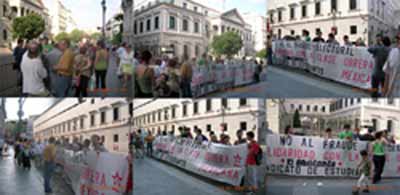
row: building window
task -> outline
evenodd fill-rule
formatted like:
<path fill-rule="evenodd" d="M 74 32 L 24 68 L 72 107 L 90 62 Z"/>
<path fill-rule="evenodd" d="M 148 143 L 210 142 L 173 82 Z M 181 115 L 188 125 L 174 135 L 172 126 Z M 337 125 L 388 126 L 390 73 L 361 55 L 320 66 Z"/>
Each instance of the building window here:
<path fill-rule="evenodd" d="M 95 115 L 94 114 L 90 114 L 90 125 L 93 127 L 95 124 Z"/>
<path fill-rule="evenodd" d="M 194 24 L 194 31 L 195 33 L 199 33 L 199 24 L 200 23 L 196 22 Z"/>
<path fill-rule="evenodd" d="M 392 98 L 388 98 L 387 100 L 389 105 L 393 105 L 394 103 L 394 99 Z"/>
<path fill-rule="evenodd" d="M 3 30 L 3 40 L 6 40 L 4 41 L 8 40 L 8 32 L 5 30 Z"/>
<path fill-rule="evenodd" d="M 295 7 L 290 7 L 290 19 L 293 20 L 295 19 Z"/>
<path fill-rule="evenodd" d="M 195 55 L 198 56 L 199 56 L 200 52 L 199 46 L 197 45 L 195 45 Z"/>
<path fill-rule="evenodd" d="M 168 114 L 168 109 L 165 109 L 164 112 L 164 120 L 168 120 L 169 119 Z"/>
<path fill-rule="evenodd" d="M 158 121 L 161 121 L 162 119 L 161 115 L 161 111 L 158 111 Z"/>
<path fill-rule="evenodd" d="M 207 124 L 206 127 L 207 132 L 213 131 L 212 130 L 212 125 L 211 124 Z"/>
<path fill-rule="evenodd" d="M 302 5 L 302 16 L 303 18 L 307 17 L 307 5 Z"/>
<path fill-rule="evenodd" d="M 187 19 L 183 19 L 182 26 L 182 30 L 186 32 L 189 30 L 188 27 L 189 29 L 188 25 L 189 27 L 188 22 L 188 20 Z"/>
<path fill-rule="evenodd" d="M 152 114 L 152 122 L 155 123 L 156 119 L 156 113 L 154 111 Z"/>
<path fill-rule="evenodd" d="M 302 105 L 299 105 L 298 110 L 301 111 L 302 111 Z"/>
<path fill-rule="evenodd" d="M 187 3 L 184 2 L 183 4 L 183 8 L 187 8 Z"/>
<path fill-rule="evenodd" d="M 272 13 L 270 13 L 270 20 L 271 24 L 274 24 L 274 14 Z"/>
<path fill-rule="evenodd" d="M 187 106 L 185 103 L 182 108 L 182 114 L 183 116 L 187 116 Z"/>
<path fill-rule="evenodd" d="M 131 103 L 133 102 L 129 103 L 129 114 L 132 118 L 133 114 L 133 103 Z"/>
<path fill-rule="evenodd" d="M 282 10 L 279 10 L 278 13 L 278 22 L 282 22 Z"/>
<path fill-rule="evenodd" d="M 240 130 L 247 130 L 247 122 L 240 122 Z"/>
<path fill-rule="evenodd" d="M 195 6 L 194 9 L 195 13 L 196 12 L 198 11 L 198 7 Z"/>
<path fill-rule="evenodd" d="M 80 119 L 80 129 L 83 129 L 84 127 L 84 119 L 82 116 Z"/>
<path fill-rule="evenodd" d="M 212 110 L 212 100 L 211 99 L 207 99 L 206 102 L 206 111 L 209 112 Z"/>
<path fill-rule="evenodd" d="M 337 10 L 337 0 L 331 0 L 331 12 L 336 12 Z"/>
<path fill-rule="evenodd" d="M 324 105 L 323 107 L 322 105 L 321 112 L 325 112 L 326 109 Z"/>
<path fill-rule="evenodd" d="M 134 24 L 134 28 L 133 31 L 134 29 L 134 34 L 137 34 L 137 22 L 135 20 Z"/>
<path fill-rule="evenodd" d="M 107 112 L 103 111 L 101 113 L 101 124 L 105 124 L 106 120 L 106 113 Z"/>
<path fill-rule="evenodd" d="M 310 110 L 310 106 L 308 104 L 306 107 L 307 112 L 311 111 Z"/>
<path fill-rule="evenodd" d="M 352 35 L 356 35 L 357 33 L 357 26 L 353 25 L 351 26 L 350 27 L 350 34 Z"/>
<path fill-rule="evenodd" d="M 316 16 L 321 15 L 321 2 L 316 2 L 315 5 L 315 15 L 318 15 Z"/>
<path fill-rule="evenodd" d="M 222 108 L 228 108 L 228 99 L 224 98 L 222 98 L 221 101 Z"/>
<path fill-rule="evenodd" d="M 172 118 L 176 118 L 176 108 L 174 106 L 172 109 Z"/>
<path fill-rule="evenodd" d="M 158 30 L 159 28 L 159 16 L 156 16 L 154 19 L 154 29 Z"/>
<path fill-rule="evenodd" d="M 387 123 L 387 131 L 392 132 L 393 128 L 393 121 L 392 120 L 388 120 Z"/>
<path fill-rule="evenodd" d="M 193 105 L 193 112 L 194 114 L 198 114 L 198 102 L 194 102 Z"/>
<path fill-rule="evenodd" d="M 291 30 L 291 35 L 294 36 L 295 34 L 295 30 Z"/>
<path fill-rule="evenodd" d="M 245 98 L 241 98 L 239 101 L 239 106 L 246 106 L 247 104 L 247 99 Z"/>
<path fill-rule="evenodd" d="M 140 24 L 140 33 L 143 33 L 144 27 L 143 21 L 141 21 Z"/>
<path fill-rule="evenodd" d="M 169 19 L 169 29 L 176 29 L 176 20 L 175 16 L 170 16 Z"/>
<path fill-rule="evenodd" d="M 113 121 L 118 121 L 119 119 L 119 108 L 117 107 L 116 106 L 113 110 Z"/>
<path fill-rule="evenodd" d="M 113 139 L 114 143 L 118 143 L 119 141 L 119 135 L 118 134 L 114 134 Z"/>
<path fill-rule="evenodd" d="M 377 125 L 378 127 L 377 120 L 378 119 L 372 119 L 372 126 L 374 130 L 377 130 Z"/>
<path fill-rule="evenodd" d="M 147 24 L 146 25 L 146 29 L 147 31 L 151 31 L 151 21 L 149 18 L 146 22 Z"/>
<path fill-rule="evenodd" d="M 357 0 L 349 0 L 349 4 L 350 10 L 356 10 L 357 8 Z"/>

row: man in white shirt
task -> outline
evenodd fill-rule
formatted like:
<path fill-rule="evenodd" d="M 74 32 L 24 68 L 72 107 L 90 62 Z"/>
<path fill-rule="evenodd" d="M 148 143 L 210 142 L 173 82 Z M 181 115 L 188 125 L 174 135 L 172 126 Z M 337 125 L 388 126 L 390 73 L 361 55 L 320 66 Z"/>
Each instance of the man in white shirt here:
<path fill-rule="evenodd" d="M 120 65 L 121 55 L 123 55 L 124 51 L 125 51 L 126 43 L 124 43 L 126 42 L 122 43 L 120 47 L 118 48 L 116 52 L 117 56 L 117 64 L 118 68 L 117 71 L 117 75 L 120 77 L 122 77 L 122 66 Z"/>

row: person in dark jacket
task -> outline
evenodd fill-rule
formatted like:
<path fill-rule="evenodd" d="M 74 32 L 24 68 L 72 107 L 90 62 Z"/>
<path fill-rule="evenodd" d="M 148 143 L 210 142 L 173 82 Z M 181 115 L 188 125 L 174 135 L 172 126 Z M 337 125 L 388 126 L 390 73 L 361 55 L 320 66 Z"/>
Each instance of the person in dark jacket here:
<path fill-rule="evenodd" d="M 377 41 L 376 45 L 369 48 L 368 47 L 368 52 L 372 54 L 375 60 L 375 64 L 372 76 L 372 97 L 376 98 L 381 96 L 379 92 L 380 87 L 382 89 L 384 85 L 385 79 L 385 72 L 383 71 L 383 67 L 386 62 L 387 59 L 391 50 L 390 46 L 391 42 L 389 37 L 386 37 L 382 38 L 380 34 L 377 37 Z"/>
<path fill-rule="evenodd" d="M 13 66 L 13 69 L 18 71 L 18 86 L 22 86 L 22 81 L 21 64 L 23 56 L 27 49 L 24 46 L 24 42 L 22 39 L 18 39 L 17 44 L 18 45 L 14 48 L 13 53 L 14 60 L 15 62 Z"/>

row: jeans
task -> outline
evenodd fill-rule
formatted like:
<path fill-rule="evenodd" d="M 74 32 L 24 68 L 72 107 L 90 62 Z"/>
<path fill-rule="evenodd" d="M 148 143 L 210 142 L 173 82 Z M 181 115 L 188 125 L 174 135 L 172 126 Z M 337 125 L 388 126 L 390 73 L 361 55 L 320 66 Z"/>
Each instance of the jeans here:
<path fill-rule="evenodd" d="M 97 89 L 101 88 L 102 89 L 106 89 L 106 77 L 107 71 L 105 70 L 97 70 L 95 71 L 96 81 L 96 87 Z"/>
<path fill-rule="evenodd" d="M 268 65 L 272 65 L 273 63 L 273 52 L 272 48 L 268 48 L 267 53 L 267 63 Z"/>
<path fill-rule="evenodd" d="M 148 156 L 152 156 L 153 152 L 153 147 L 152 143 L 147 143 L 147 154 Z"/>
<path fill-rule="evenodd" d="M 371 82 L 373 91 L 372 93 L 372 97 L 376 98 L 380 97 L 379 91 L 379 87 L 383 88 L 385 80 L 385 75 L 381 74 L 376 74 L 372 75 L 372 84 Z"/>
<path fill-rule="evenodd" d="M 55 169 L 55 163 L 53 162 L 45 162 L 44 165 L 44 171 L 43 175 L 44 179 L 44 187 L 45 193 L 52 193 L 52 191 L 50 183 L 52 175 Z"/>
<path fill-rule="evenodd" d="M 189 98 L 193 97 L 192 96 L 191 85 L 191 80 L 189 79 L 182 79 L 181 83 L 182 97 Z"/>
<path fill-rule="evenodd" d="M 80 81 L 79 85 L 76 89 L 75 97 L 87 97 L 88 95 L 88 91 L 87 93 L 88 87 L 88 85 L 90 78 L 86 76 L 80 76 Z"/>
<path fill-rule="evenodd" d="M 385 164 L 385 156 L 374 155 L 373 157 L 374 169 L 373 182 L 374 184 L 380 181 L 381 180 L 381 176 L 383 172 Z"/>
<path fill-rule="evenodd" d="M 69 92 L 72 84 L 72 77 L 70 76 L 57 75 L 55 92 L 55 96 L 58 97 L 68 97 Z"/>

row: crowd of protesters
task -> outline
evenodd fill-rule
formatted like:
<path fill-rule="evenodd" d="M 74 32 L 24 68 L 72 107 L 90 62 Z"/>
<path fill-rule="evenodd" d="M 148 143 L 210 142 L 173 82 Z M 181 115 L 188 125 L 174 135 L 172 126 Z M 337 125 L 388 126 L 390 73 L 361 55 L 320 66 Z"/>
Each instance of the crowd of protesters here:
<path fill-rule="evenodd" d="M 173 138 L 184 138 L 193 140 L 193 144 L 197 144 L 198 145 L 212 143 L 227 145 L 234 145 L 247 144 L 248 148 L 248 153 L 246 159 L 246 173 L 245 177 L 244 184 L 250 192 L 247 194 L 254 194 L 258 188 L 257 170 L 260 164 L 261 166 L 262 151 L 260 146 L 255 139 L 255 135 L 253 131 L 237 130 L 236 135 L 236 140 L 232 143 L 230 136 L 225 133 L 221 133 L 218 138 L 214 131 L 209 131 L 206 136 L 201 129 L 196 126 L 192 129 L 186 126 L 182 126 L 178 128 L 179 133 L 175 134 L 175 131 L 165 131 L 158 130 L 155 134 L 149 130 L 139 129 L 132 133 L 131 144 L 135 146 L 135 157 L 139 159 L 143 159 L 146 155 L 149 157 L 153 157 L 153 143 L 157 137 L 163 136 L 161 137 L 167 136 Z"/>
<path fill-rule="evenodd" d="M 367 48 L 368 52 L 372 55 L 375 61 L 375 65 L 372 72 L 371 79 L 371 96 L 375 98 L 380 97 L 399 97 L 400 95 L 400 33 L 393 39 L 383 34 L 378 34 L 373 44 L 367 46 L 362 38 L 358 38 L 357 40 L 353 41 L 350 40 L 348 35 L 343 35 L 343 42 L 342 46 L 353 47 L 360 47 Z M 286 40 L 293 41 L 295 40 L 300 41 L 331 44 L 340 46 L 340 44 L 336 37 L 335 33 L 329 33 L 326 40 L 325 40 L 321 31 L 317 30 L 315 38 L 312 39 L 309 31 L 303 29 L 302 36 L 286 36 L 281 39 Z M 268 64 L 273 64 L 272 59 L 273 61 L 272 41 L 276 39 L 268 35 L 267 40 L 267 56 Z"/>
<path fill-rule="evenodd" d="M 71 141 L 62 138 L 57 140 L 53 137 L 50 138 L 44 141 L 36 141 L 26 138 L 17 138 L 14 144 L 14 162 L 20 167 L 25 170 L 30 170 L 32 166 L 34 166 L 43 173 L 44 185 L 44 190 L 47 195 L 53 193 L 51 182 L 53 176 L 56 172 L 57 167 L 62 166 L 57 163 L 56 154 L 64 149 L 72 151 L 75 153 L 82 152 L 85 154 L 89 151 L 104 152 L 108 152 L 104 145 L 104 139 L 97 135 L 92 135 L 90 139 L 81 140 L 76 137 Z M 133 175 L 132 168 L 133 162 L 132 155 L 132 150 L 130 147 L 130 152 L 127 159 L 129 162 L 129 176 L 127 185 L 126 194 L 132 193 L 133 187 Z M 8 152 L 5 148 L 3 154 Z"/>
<path fill-rule="evenodd" d="M 385 148 L 390 144 L 396 144 L 394 137 L 388 130 L 383 130 L 377 131 L 372 127 L 368 127 L 366 134 L 361 134 L 360 129 L 358 128 L 351 129 L 351 125 L 345 124 L 342 131 L 335 137 L 331 128 L 326 129 L 323 138 L 328 139 L 338 139 L 350 141 L 364 141 L 368 142 L 368 147 L 360 152 L 361 159 L 357 167 L 360 171 L 361 175 L 357 183 L 357 186 L 353 193 L 357 194 L 361 191 L 365 192 L 369 192 L 369 186 L 372 184 L 376 184 L 380 182 L 382 178 L 382 174 L 384 169 L 386 158 Z M 300 135 L 296 133 L 290 125 L 285 128 L 284 134 L 288 136 L 293 135 Z M 373 178 L 371 182 L 369 178 Z"/>
<path fill-rule="evenodd" d="M 79 43 L 79 45 L 71 45 L 70 41 L 66 39 L 51 44 L 47 38 L 38 40 L 32 40 L 28 42 L 24 42 L 24 40 L 18 40 L 17 45 L 14 49 L 13 55 L 15 60 L 14 68 L 19 72 L 19 86 L 21 86 L 21 93 L 25 96 L 42 96 L 68 97 L 72 96 L 81 97 L 88 97 L 89 83 L 90 79 L 95 76 L 92 89 L 106 89 L 106 74 L 109 61 L 109 53 L 104 42 L 100 41 L 95 44 L 91 42 Z"/>

